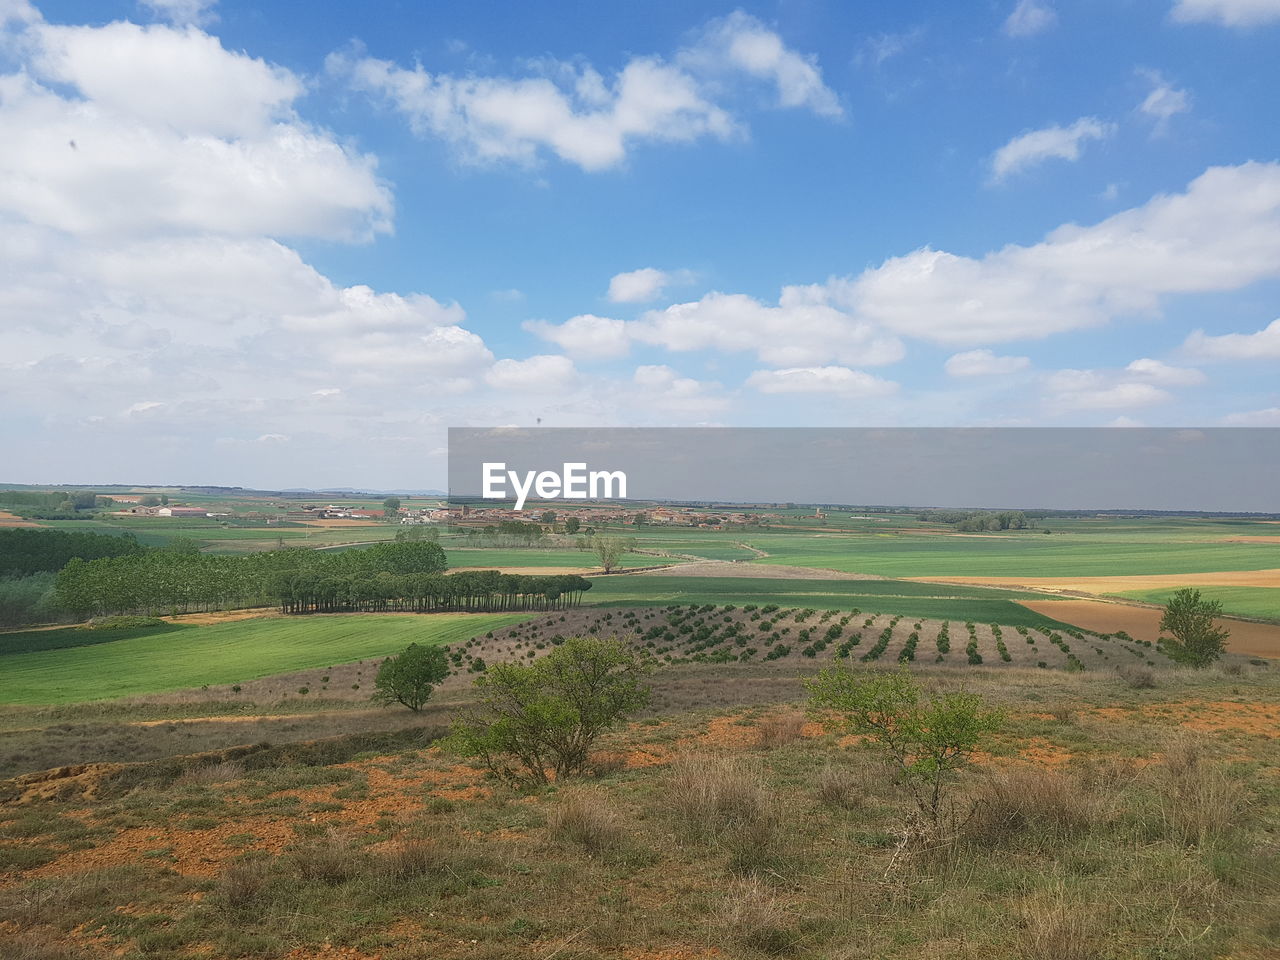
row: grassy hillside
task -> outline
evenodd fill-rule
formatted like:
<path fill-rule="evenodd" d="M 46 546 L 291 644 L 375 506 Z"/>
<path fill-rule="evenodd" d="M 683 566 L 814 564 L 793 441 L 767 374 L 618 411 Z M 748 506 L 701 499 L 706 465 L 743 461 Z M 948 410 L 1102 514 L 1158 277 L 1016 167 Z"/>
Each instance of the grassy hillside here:
<path fill-rule="evenodd" d="M 220 624 L 145 631 L 104 643 L 0 656 L 0 704 L 54 704 L 147 694 L 215 684 L 233 684 L 273 674 L 320 667 L 395 653 L 410 643 L 450 644 L 526 619 L 528 615 L 439 614 L 418 616 L 347 615 L 252 619 Z M 9 634 L 8 644 L 19 644 L 32 634 Z"/>

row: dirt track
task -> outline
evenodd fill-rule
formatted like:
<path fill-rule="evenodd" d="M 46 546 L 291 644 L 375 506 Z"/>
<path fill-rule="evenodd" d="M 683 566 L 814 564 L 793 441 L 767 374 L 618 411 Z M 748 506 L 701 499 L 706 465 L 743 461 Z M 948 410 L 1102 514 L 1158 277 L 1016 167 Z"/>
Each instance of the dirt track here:
<path fill-rule="evenodd" d="M 1085 628 L 1107 633 L 1123 630 L 1136 639 L 1154 641 L 1159 637 L 1160 610 L 1107 601 L 1070 599 L 1072 600 L 1019 601 L 1022 606 L 1040 614 Z M 1280 626 L 1230 619 L 1217 621 L 1231 632 L 1227 647 L 1230 652 L 1257 657 L 1280 658 Z"/>

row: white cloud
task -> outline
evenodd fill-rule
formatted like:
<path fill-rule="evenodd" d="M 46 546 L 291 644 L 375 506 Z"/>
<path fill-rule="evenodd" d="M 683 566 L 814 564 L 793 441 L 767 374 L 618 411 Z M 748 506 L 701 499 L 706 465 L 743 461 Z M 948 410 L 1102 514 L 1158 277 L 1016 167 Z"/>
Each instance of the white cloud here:
<path fill-rule="evenodd" d="M 355 89 L 385 101 L 407 118 L 415 134 L 439 137 L 451 143 L 471 162 L 511 161 L 529 163 L 545 150 L 590 172 L 618 166 L 634 144 L 642 142 L 688 142 L 708 137 L 724 140 L 742 134 L 743 128 L 727 109 L 712 100 L 722 91 L 712 78 L 746 74 L 774 82 L 782 107 L 806 107 L 824 115 L 838 115 L 839 107 L 812 60 L 790 50 L 756 19 L 740 13 L 710 24 L 698 45 L 680 52 L 672 63 L 655 56 L 634 57 L 610 80 L 589 65 L 544 60 L 542 74 L 517 78 L 431 74 L 419 64 L 409 70 L 387 60 L 336 52 L 326 60 L 330 74 L 344 78 Z"/>
<path fill-rule="evenodd" d="M 707 383 L 681 376 L 668 365 L 644 365 L 636 369 L 633 378 L 636 398 L 644 408 L 652 408 L 667 412 L 689 415 L 706 415 L 723 411 L 729 406 L 729 399 L 723 395 L 720 383 Z"/>
<path fill-rule="evenodd" d="M 576 380 L 577 374 L 571 359 L 557 355 L 538 355 L 523 360 L 509 359 L 498 360 L 485 376 L 486 382 L 495 389 L 524 393 L 545 393 L 560 392 L 572 386 Z"/>
<path fill-rule="evenodd" d="M 1173 366 L 1158 360 L 1147 358 L 1141 358 L 1130 363 L 1124 370 L 1141 381 L 1161 386 L 1190 386 L 1203 384 L 1206 380 L 1205 374 L 1197 369 Z"/>
<path fill-rule="evenodd" d="M 897 384 L 860 371 L 841 366 L 822 366 L 756 371 L 747 378 L 746 385 L 768 394 L 807 393 L 834 394 L 851 397 L 875 397 L 890 394 L 897 390 Z"/>
<path fill-rule="evenodd" d="M 1021 134 L 998 149 L 991 158 L 991 177 L 994 182 L 1001 182 L 1011 175 L 1022 172 L 1049 159 L 1079 160 L 1083 142 L 1103 139 L 1113 134 L 1114 126 L 1092 117 L 1086 117 L 1078 120 L 1069 127 L 1053 126 Z"/>
<path fill-rule="evenodd" d="M 1264 278 L 1280 276 L 1280 164 L 1251 162 L 1235 167 L 1211 167 L 1179 194 L 1163 195 L 1090 226 L 1064 225 L 1033 246 L 1008 245 L 977 260 L 927 248 L 888 261 L 853 278 L 829 280 L 825 287 L 829 300 L 858 320 L 895 333 L 945 343 L 969 345 L 1032 338 L 1104 324 L 1113 317 L 1157 313 L 1162 296 L 1234 290 Z"/>
<path fill-rule="evenodd" d="M 672 305 L 663 310 L 649 311 L 638 320 L 627 324 L 627 332 L 635 340 L 678 352 L 711 349 L 729 352 L 752 351 L 764 363 L 779 366 L 815 365 L 835 361 L 863 366 L 895 363 L 906 354 L 902 342 L 830 305 L 822 287 L 785 287 L 776 306 L 767 305 L 747 295 L 713 292 L 696 301 Z"/>
<path fill-rule="evenodd" d="M 1247 360 L 1280 359 L 1280 318 L 1261 330 L 1251 334 L 1232 333 L 1218 336 L 1208 335 L 1202 330 L 1192 331 L 1183 346 L 1183 351 L 1190 356 L 1210 360 Z"/>
<path fill-rule="evenodd" d="M 390 229 L 391 197 L 375 174 L 373 158 L 352 153 L 330 135 L 301 122 L 291 108 L 303 85 L 288 71 L 222 48 L 218 41 L 197 30 L 115 23 L 102 27 L 29 26 L 24 36 L 29 58 L 23 70 L 0 77 L 0 211 L 66 232 L 119 238 L 187 230 L 239 236 L 318 236 L 337 239 L 365 237 Z"/>
<path fill-rule="evenodd" d="M 1191 97 L 1188 91 L 1174 87 L 1159 71 L 1143 70 L 1139 73 L 1150 83 L 1151 89 L 1138 108 L 1140 112 L 1154 120 L 1157 134 L 1165 131 L 1171 118 L 1177 114 L 1189 112 L 1191 108 Z"/>
<path fill-rule="evenodd" d="M 686 63 L 701 64 L 718 60 L 726 68 L 737 69 L 775 84 L 780 107 L 806 107 L 821 115 L 836 117 L 843 115 L 837 97 L 825 84 L 815 57 L 803 55 L 787 48 L 779 36 L 753 17 L 741 11 L 736 11 L 721 20 L 713 22 L 707 31 L 703 46 L 687 52 L 683 58 Z"/>
<path fill-rule="evenodd" d="M 1030 358 L 1023 356 L 997 356 L 991 351 L 984 348 L 955 354 L 946 361 L 944 367 L 947 374 L 954 377 L 1005 376 L 1026 369 L 1030 366 Z"/>
<path fill-rule="evenodd" d="M 39 21 L 42 17 L 29 0 L 0 0 L 0 29 L 11 23 L 31 23 Z"/>
<path fill-rule="evenodd" d="M 1280 407 L 1274 407 L 1250 411 L 1233 413 L 1224 417 L 1222 421 L 1225 426 L 1246 427 L 1280 427 Z"/>
<path fill-rule="evenodd" d="M 1065 369 L 1052 374 L 1045 382 L 1046 398 L 1051 409 L 1062 411 L 1126 409 L 1150 406 L 1170 401 L 1172 397 L 1168 392 L 1150 383 L 1122 380 L 1118 382 L 1100 371 Z"/>
<path fill-rule="evenodd" d="M 1216 22 L 1227 26 L 1238 27 L 1256 26 L 1280 20 L 1280 0 L 1176 0 L 1172 13 L 1174 19 L 1185 22 Z"/>
<path fill-rule="evenodd" d="M 1057 23 L 1057 15 L 1052 6 L 1043 0 L 1019 0 L 1003 24 L 1005 34 L 1012 37 L 1022 37 L 1034 35 L 1046 31 Z"/>
<path fill-rule="evenodd" d="M 623 321 L 584 313 L 558 325 L 539 320 L 526 321 L 522 327 L 543 339 L 555 343 L 569 355 L 584 358 L 606 358 L 624 355 L 630 350 L 630 339 Z"/>
<path fill-rule="evenodd" d="M 639 303 L 648 302 L 658 298 L 669 284 L 687 282 L 691 278 L 687 270 L 671 273 L 653 268 L 643 268 L 628 272 L 616 274 L 611 278 L 608 290 L 608 300 L 617 303 Z"/>
<path fill-rule="evenodd" d="M 206 24 L 216 19 L 212 8 L 216 6 L 218 0 L 140 0 L 141 5 L 149 9 L 156 15 L 180 25 L 191 24 Z"/>

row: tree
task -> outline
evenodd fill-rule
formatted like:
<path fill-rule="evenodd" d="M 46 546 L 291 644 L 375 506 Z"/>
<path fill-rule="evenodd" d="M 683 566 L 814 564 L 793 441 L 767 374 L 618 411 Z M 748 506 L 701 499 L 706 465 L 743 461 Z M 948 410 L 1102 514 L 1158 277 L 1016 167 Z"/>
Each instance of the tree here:
<path fill-rule="evenodd" d="M 629 543 L 622 538 L 597 535 L 590 539 L 590 546 L 605 573 L 611 572 L 621 558 L 629 549 Z"/>
<path fill-rule="evenodd" d="M 1161 642 L 1174 659 L 1198 668 L 1205 667 L 1222 656 L 1230 631 L 1217 625 L 1214 620 L 1222 614 L 1222 602 L 1202 599 L 1199 589 L 1185 588 L 1175 592 L 1166 603 L 1160 625 L 1161 633 L 1169 633 L 1170 637 L 1161 636 Z"/>
<path fill-rule="evenodd" d="M 897 672 L 856 671 L 844 665 L 823 669 L 817 677 L 806 682 L 813 710 L 835 711 L 848 733 L 867 737 L 899 771 L 901 782 L 907 787 L 921 814 L 936 827 L 946 807 L 949 786 L 958 771 L 967 763 L 985 736 L 999 729 L 1001 714 L 983 709 L 981 696 L 955 691 L 922 703 L 922 690 L 905 668 Z"/>
<path fill-rule="evenodd" d="M 383 661 L 374 682 L 375 690 L 372 699 L 385 705 L 398 702 L 416 713 L 427 702 L 435 686 L 449 674 L 447 656 L 441 647 L 424 647 L 415 643 L 410 645 L 397 656 L 390 657 Z"/>
<path fill-rule="evenodd" d="M 401 507 L 401 501 L 399 497 L 392 496 L 386 498 L 383 503 L 384 519 L 390 520 L 395 519 Z"/>
<path fill-rule="evenodd" d="M 541 522 L 545 524 L 553 524 L 557 517 L 556 511 L 548 510 L 542 513 L 540 517 Z"/>
<path fill-rule="evenodd" d="M 139 501 L 139 505 L 146 507 L 153 507 L 161 505 L 161 500 L 159 496 L 153 494 L 149 494 L 141 497 Z"/>
<path fill-rule="evenodd" d="M 462 755 L 479 759 L 495 775 L 511 783 L 545 783 L 580 774 L 588 762 L 590 749 L 600 734 L 649 702 L 650 690 L 642 681 L 649 667 L 639 656 L 618 641 L 576 636 L 568 639 L 546 656 L 532 663 L 506 663 L 492 666 L 475 681 L 480 705 L 473 713 L 455 720 L 448 744 Z"/>
<path fill-rule="evenodd" d="M 570 516 L 565 519 L 564 524 L 566 534 L 572 535 L 577 533 L 581 526 L 580 520 L 576 517 Z"/>

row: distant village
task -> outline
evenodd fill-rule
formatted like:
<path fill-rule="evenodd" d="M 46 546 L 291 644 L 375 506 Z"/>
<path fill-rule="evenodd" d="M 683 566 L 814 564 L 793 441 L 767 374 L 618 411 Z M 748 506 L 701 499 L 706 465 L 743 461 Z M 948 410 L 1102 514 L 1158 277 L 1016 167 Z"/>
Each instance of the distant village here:
<path fill-rule="evenodd" d="M 620 525 L 684 527 L 710 527 L 757 526 L 782 519 L 782 514 L 765 512 L 728 511 L 689 506 L 604 505 L 558 509 L 553 505 L 519 511 L 505 507 L 459 504 L 418 508 L 400 506 L 393 521 L 406 526 L 439 525 L 462 527 L 481 527 L 509 521 L 552 523 L 575 519 L 583 526 L 605 524 Z M 267 524 L 348 521 L 380 522 L 388 519 L 384 509 L 330 503 L 323 505 L 276 504 L 278 511 L 234 512 L 181 503 L 143 503 L 146 498 L 116 495 L 113 499 L 118 506 L 117 515 L 165 518 L 203 518 Z M 817 510 L 814 517 L 822 520 L 822 511 Z"/>

